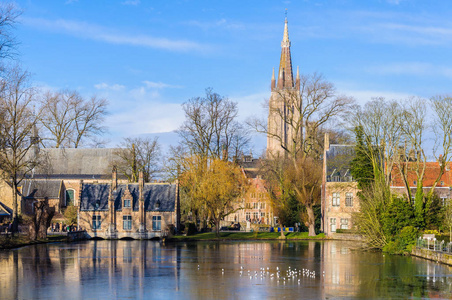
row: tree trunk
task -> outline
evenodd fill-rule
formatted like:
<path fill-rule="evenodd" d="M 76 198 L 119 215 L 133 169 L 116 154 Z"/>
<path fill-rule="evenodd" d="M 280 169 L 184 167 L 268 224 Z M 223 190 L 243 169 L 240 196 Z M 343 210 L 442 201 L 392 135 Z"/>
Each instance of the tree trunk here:
<path fill-rule="evenodd" d="M 14 180 L 13 179 L 12 186 L 13 205 L 13 215 L 12 230 L 11 235 L 14 236 L 17 231 L 18 233 L 18 212 L 17 193 L 17 186 Z"/>
<path fill-rule="evenodd" d="M 306 204 L 306 209 L 308 217 L 308 222 L 309 236 L 316 236 L 315 229 L 315 217 L 313 208 L 311 204 L 307 205 Z"/>
<path fill-rule="evenodd" d="M 215 218 L 216 230 L 216 237 L 219 238 L 220 236 L 220 218 Z"/>

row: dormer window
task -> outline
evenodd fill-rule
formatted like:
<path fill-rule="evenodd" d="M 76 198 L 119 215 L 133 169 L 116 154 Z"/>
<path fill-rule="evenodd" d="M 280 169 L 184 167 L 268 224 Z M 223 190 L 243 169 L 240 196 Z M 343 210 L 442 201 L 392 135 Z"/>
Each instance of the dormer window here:
<path fill-rule="evenodd" d="M 129 199 L 125 199 L 124 202 L 124 208 L 130 208 L 131 206 L 131 200 Z"/>
<path fill-rule="evenodd" d="M 96 200 L 95 205 L 95 209 L 97 210 L 100 206 L 100 200 Z"/>
<path fill-rule="evenodd" d="M 159 209 L 160 207 L 160 200 L 157 200 L 156 204 L 155 202 L 155 209 Z"/>

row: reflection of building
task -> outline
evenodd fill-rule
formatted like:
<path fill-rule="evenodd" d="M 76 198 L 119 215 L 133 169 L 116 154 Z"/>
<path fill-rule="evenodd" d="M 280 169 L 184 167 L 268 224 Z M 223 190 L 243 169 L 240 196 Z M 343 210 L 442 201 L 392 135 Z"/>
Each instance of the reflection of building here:
<path fill-rule="evenodd" d="M 179 204 L 178 185 L 167 183 L 144 183 L 141 173 L 138 183 L 128 184 L 118 184 L 114 170 L 112 183 L 80 183 L 80 194 L 79 226 L 87 231 L 91 237 L 114 238 L 122 238 L 126 237 L 144 239 L 165 236 L 170 228 L 179 229 Z"/>
<path fill-rule="evenodd" d="M 322 223 L 325 234 L 335 233 L 337 229 L 351 229 L 354 227 L 352 214 L 359 211 L 359 199 L 356 194 L 358 190 L 356 181 L 354 181 L 350 173 L 350 163 L 354 156 L 354 146 L 348 145 L 337 145 L 329 144 L 329 138 L 327 133 L 325 136 L 325 143 L 323 167 L 322 194 Z"/>
<path fill-rule="evenodd" d="M 255 159 L 250 155 L 246 155 L 237 161 L 250 184 L 247 191 L 241 199 L 239 199 L 236 212 L 231 214 L 225 218 L 225 221 L 238 223 L 239 222 L 242 224 L 246 222 L 250 222 L 254 224 L 262 224 L 273 225 L 274 222 L 273 217 L 273 211 L 269 195 L 265 187 L 265 182 L 259 174 L 259 170 L 261 161 L 260 159 Z"/>

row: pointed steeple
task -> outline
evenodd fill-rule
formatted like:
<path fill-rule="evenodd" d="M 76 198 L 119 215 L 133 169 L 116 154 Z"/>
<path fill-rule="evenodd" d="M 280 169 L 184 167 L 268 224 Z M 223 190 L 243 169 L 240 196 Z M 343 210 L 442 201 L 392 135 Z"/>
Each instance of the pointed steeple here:
<path fill-rule="evenodd" d="M 292 67 L 290 47 L 290 43 L 288 30 L 288 22 L 286 16 L 284 30 L 283 39 L 281 43 L 281 54 L 279 70 L 279 75 L 283 74 L 283 80 L 278 79 L 278 83 L 277 85 L 279 89 L 288 88 L 293 88 L 294 86 L 293 74 Z"/>

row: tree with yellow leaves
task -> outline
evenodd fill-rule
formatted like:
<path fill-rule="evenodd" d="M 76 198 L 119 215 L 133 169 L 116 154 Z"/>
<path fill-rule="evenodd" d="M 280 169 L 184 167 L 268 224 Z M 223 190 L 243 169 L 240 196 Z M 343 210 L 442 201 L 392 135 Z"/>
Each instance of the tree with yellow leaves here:
<path fill-rule="evenodd" d="M 238 166 L 231 162 L 215 158 L 211 159 L 200 158 L 197 155 L 186 159 L 183 171 L 180 178 L 181 185 L 187 195 L 191 200 L 192 207 L 196 208 L 198 211 L 215 224 L 217 236 L 219 236 L 220 222 L 228 215 L 240 209 L 238 202 L 239 198 L 242 194 L 247 183 L 248 182 Z"/>

